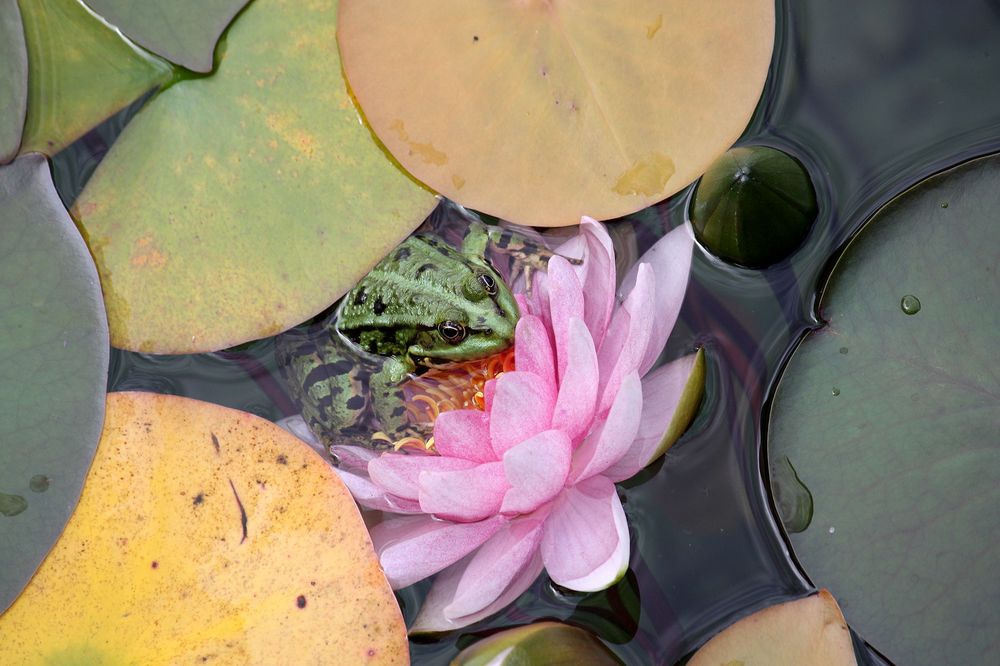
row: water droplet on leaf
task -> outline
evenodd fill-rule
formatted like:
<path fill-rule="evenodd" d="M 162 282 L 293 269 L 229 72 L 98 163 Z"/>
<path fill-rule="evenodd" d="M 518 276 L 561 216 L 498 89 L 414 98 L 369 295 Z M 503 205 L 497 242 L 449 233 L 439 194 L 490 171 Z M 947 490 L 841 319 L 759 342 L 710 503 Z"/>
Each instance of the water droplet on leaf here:
<path fill-rule="evenodd" d="M 921 304 L 918 298 L 913 295 L 909 294 L 904 296 L 903 296 L 900 302 L 900 306 L 903 312 L 908 315 L 915 315 L 921 310 Z"/>
<path fill-rule="evenodd" d="M 29 484 L 29 488 L 34 492 L 44 492 L 49 488 L 50 480 L 47 476 L 40 474 L 31 477 Z"/>

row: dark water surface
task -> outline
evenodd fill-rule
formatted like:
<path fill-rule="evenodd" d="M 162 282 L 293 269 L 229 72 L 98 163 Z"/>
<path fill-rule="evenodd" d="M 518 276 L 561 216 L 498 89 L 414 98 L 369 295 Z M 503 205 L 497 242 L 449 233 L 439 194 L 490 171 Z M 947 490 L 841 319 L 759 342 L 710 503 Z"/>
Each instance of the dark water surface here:
<path fill-rule="evenodd" d="M 814 589 L 807 572 L 800 571 L 775 520 L 762 471 L 762 447 L 770 390 L 795 343 L 821 320 L 814 308 L 824 272 L 845 242 L 882 203 L 920 179 L 969 158 L 1000 149 L 1000 3 L 994 0 L 895 0 L 865 1 L 780 0 L 776 53 L 761 105 L 740 143 L 772 145 L 799 158 L 813 176 L 821 212 L 811 235 L 790 260 L 762 271 L 728 267 L 696 247 L 691 281 L 681 317 L 664 356 L 672 359 L 700 345 L 706 348 L 709 371 L 706 399 L 689 433 L 660 462 L 620 487 L 632 533 L 633 551 L 629 575 L 613 589 L 584 595 L 554 588 L 544 575 L 511 609 L 470 631 L 411 646 L 415 663 L 448 663 L 459 647 L 492 630 L 545 618 L 562 619 L 596 632 L 629 664 L 674 663 L 738 617 L 776 602 L 803 596 Z M 263 339 L 230 353 L 164 357 L 114 351 L 109 381 L 111 390 L 141 389 L 188 396 L 242 409 L 273 420 L 292 411 L 275 378 L 271 342 Z M 52 160 L 56 183 L 65 201 L 71 202 L 128 117 L 127 111 Z M 633 229 L 638 253 L 685 218 L 688 190 L 616 224 Z M 400 593 L 406 618 L 411 621 L 428 586 L 426 581 Z"/>

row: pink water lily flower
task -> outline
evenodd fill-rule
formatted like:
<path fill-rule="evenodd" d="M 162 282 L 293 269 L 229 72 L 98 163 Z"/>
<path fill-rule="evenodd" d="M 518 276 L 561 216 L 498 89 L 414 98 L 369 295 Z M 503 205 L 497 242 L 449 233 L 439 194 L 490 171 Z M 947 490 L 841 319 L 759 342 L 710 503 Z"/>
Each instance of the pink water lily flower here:
<path fill-rule="evenodd" d="M 441 631 L 465 626 L 500 610 L 522 594 L 544 569 L 557 584 L 580 592 L 604 589 L 623 577 L 629 562 L 629 532 L 614 483 L 631 477 L 660 453 L 661 441 L 692 373 L 694 354 L 651 371 L 676 320 L 688 281 L 694 236 L 687 224 L 672 231 L 645 254 L 616 290 L 614 250 L 602 224 L 584 217 L 578 235 L 559 248 L 560 254 L 584 260 L 575 266 L 559 255 L 550 260 L 546 274 L 537 276 L 531 294 L 518 296 L 522 314 L 515 332 L 515 368 L 486 383 L 483 408 L 442 412 L 433 425 L 436 455 L 374 452 L 356 447 L 334 447 L 340 462 L 339 472 L 361 505 L 404 515 L 388 517 L 370 532 L 389 582 L 398 590 L 440 571 L 411 631 Z"/>

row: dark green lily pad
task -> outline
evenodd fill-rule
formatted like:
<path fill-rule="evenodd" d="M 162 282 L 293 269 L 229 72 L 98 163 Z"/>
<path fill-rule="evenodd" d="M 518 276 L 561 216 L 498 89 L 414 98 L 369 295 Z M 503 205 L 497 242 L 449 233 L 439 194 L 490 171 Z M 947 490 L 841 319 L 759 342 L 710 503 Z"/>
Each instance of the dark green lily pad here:
<path fill-rule="evenodd" d="M 818 213 L 816 194 L 809 174 L 798 160 L 783 152 L 766 146 L 745 146 L 731 149 L 713 163 L 699 181 L 693 197 L 690 217 L 698 240 L 714 254 L 726 261 L 753 268 L 765 267 L 787 258 L 805 239 Z"/>
<path fill-rule="evenodd" d="M 42 156 L 31 153 L 0 169 L 0 564 L 0 613 L 16 598 L 52 545 L 75 507 L 102 429 L 109 350 L 108 328 L 97 272 L 85 243 L 63 207 L 51 181 L 48 165 Z"/>
<path fill-rule="evenodd" d="M 138 44 L 171 61 L 192 70 L 206 73 L 212 70 L 214 50 L 219 37 L 239 11 L 247 4 L 248 0 L 172 0 L 165 2 L 158 0 L 87 0 L 87 4 Z"/>
<path fill-rule="evenodd" d="M 20 0 L 29 64 L 27 115 L 20 152 L 41 152 L 51 156 L 111 115 L 125 107 L 151 89 L 165 83 L 173 77 L 173 69 L 166 63 L 135 48 L 92 14 L 77 0 Z"/>
<path fill-rule="evenodd" d="M 19 9 L 15 0 L 0 0 L 0 165 L 8 162 L 16 153 L 21 141 L 27 98 L 27 54 Z"/>
<path fill-rule="evenodd" d="M 1000 324 L 997 269 L 1000 244 L 1000 156 L 975 160 L 923 181 L 883 207 L 845 251 L 834 270 L 822 300 L 822 313 L 830 324 L 808 337 L 791 359 L 778 388 L 771 417 L 768 454 L 772 471 L 786 456 L 814 499 L 810 527 L 790 538 L 796 554 L 814 583 L 829 587 L 841 601 L 850 624 L 897 664 L 996 663 L 1000 660 L 996 629 L 1000 624 L 1000 541 L 1000 375 L 996 362 Z"/>

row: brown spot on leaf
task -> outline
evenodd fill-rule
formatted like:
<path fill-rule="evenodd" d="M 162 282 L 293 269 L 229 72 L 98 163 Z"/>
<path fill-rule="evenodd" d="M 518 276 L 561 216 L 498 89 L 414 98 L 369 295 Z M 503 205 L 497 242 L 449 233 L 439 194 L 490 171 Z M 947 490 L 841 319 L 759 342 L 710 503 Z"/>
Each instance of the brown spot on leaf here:
<path fill-rule="evenodd" d="M 306 597 L 303 595 L 299 595 L 296 600 L 296 604 L 299 609 L 302 609 L 306 607 Z"/>

